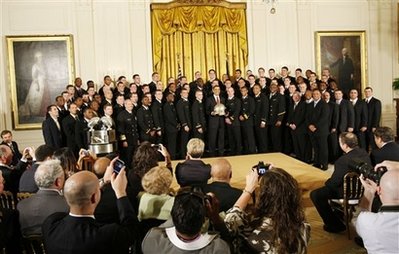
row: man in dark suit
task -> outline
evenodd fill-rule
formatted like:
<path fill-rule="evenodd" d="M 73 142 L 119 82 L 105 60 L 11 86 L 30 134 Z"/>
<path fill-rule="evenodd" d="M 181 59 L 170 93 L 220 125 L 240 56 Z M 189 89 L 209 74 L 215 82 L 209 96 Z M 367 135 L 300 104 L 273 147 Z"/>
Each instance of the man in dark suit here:
<path fill-rule="evenodd" d="M 339 106 L 332 100 L 331 99 L 331 95 L 329 92 L 325 92 L 324 94 L 323 92 L 323 97 L 324 101 L 328 104 L 329 108 L 329 118 L 328 122 L 329 124 L 328 145 L 328 159 L 329 163 L 334 163 L 337 158 L 338 153 L 337 152 L 339 148 L 337 132 L 337 130 L 339 119 Z"/>
<path fill-rule="evenodd" d="M 374 140 L 374 136 L 373 132 L 377 129 L 376 128 L 380 126 L 381 110 L 381 101 L 373 97 L 373 89 L 370 87 L 366 87 L 364 91 L 365 93 L 365 99 L 364 99 L 367 104 L 368 112 L 368 123 L 366 133 L 366 149 L 368 152 L 371 146 L 371 150 L 376 149 L 377 147 Z"/>
<path fill-rule="evenodd" d="M 75 98 L 78 97 L 83 97 L 83 94 L 86 94 L 87 92 L 86 90 L 82 88 L 82 79 L 80 77 L 76 77 L 78 78 L 75 78 L 74 82 L 75 90 Z"/>
<path fill-rule="evenodd" d="M 380 163 L 386 160 L 395 161 L 399 161 L 399 145 L 395 141 L 395 137 L 394 133 L 392 129 L 388 127 L 377 127 L 374 133 L 375 142 L 378 148 L 371 151 L 371 156 L 372 164 L 375 165 Z"/>
<path fill-rule="evenodd" d="M 241 101 L 241 109 L 239 119 L 241 123 L 241 128 L 243 148 L 243 154 L 252 154 L 256 153 L 256 146 L 254 134 L 254 123 L 255 103 L 254 98 L 248 96 L 248 88 L 245 86 L 241 86 L 240 91 L 242 96 Z"/>
<path fill-rule="evenodd" d="M 156 141 L 155 141 L 157 144 L 162 143 L 163 139 L 164 131 L 164 119 L 162 111 L 162 105 L 163 95 L 162 90 L 156 90 L 154 96 L 155 97 L 151 104 L 151 112 L 153 117 L 154 127 L 156 131 Z"/>
<path fill-rule="evenodd" d="M 218 111 L 217 107 L 225 104 L 225 99 L 220 96 L 220 87 L 216 85 L 212 88 L 213 95 L 209 96 L 206 101 L 206 113 L 208 117 L 208 143 L 209 153 L 211 157 L 216 156 L 216 150 L 218 150 L 218 155 L 223 157 L 224 151 L 224 117 L 225 111 L 221 112 Z"/>
<path fill-rule="evenodd" d="M 72 150 L 75 155 L 76 156 L 77 156 L 79 151 L 76 143 L 75 126 L 78 119 L 77 111 L 77 107 L 75 103 L 71 103 L 69 106 L 69 110 L 70 114 L 62 120 L 62 129 L 66 142 L 66 146 Z"/>
<path fill-rule="evenodd" d="M 58 116 L 58 121 L 61 123 L 64 118 L 69 115 L 68 107 L 69 103 L 66 103 L 64 97 L 62 96 L 57 96 L 55 100 L 56 106 L 59 113 Z"/>
<path fill-rule="evenodd" d="M 42 131 L 45 142 L 47 145 L 51 146 L 56 149 L 63 147 L 61 125 L 58 121 L 59 112 L 58 111 L 56 106 L 55 105 L 51 105 L 47 107 L 47 116 L 45 120 L 42 124 Z"/>
<path fill-rule="evenodd" d="M 292 136 L 294 152 L 296 156 L 296 158 L 302 161 L 305 161 L 306 141 L 306 135 L 307 130 L 306 119 L 306 105 L 305 101 L 302 101 L 300 93 L 297 90 L 292 96 L 293 102 L 288 111 L 287 124 L 290 129 L 291 135 Z"/>
<path fill-rule="evenodd" d="M 204 150 L 205 146 L 204 142 L 200 139 L 196 138 L 192 138 L 187 144 L 187 153 L 185 162 L 177 163 L 175 173 L 177 182 L 181 187 L 190 186 L 197 186 L 202 187 L 206 185 L 208 180 L 211 176 L 210 174 L 211 170 L 210 164 L 206 164 L 201 160 Z"/>
<path fill-rule="evenodd" d="M 126 193 L 127 181 L 125 169 L 122 169 L 118 175 L 113 175 L 111 179 L 111 183 L 117 198 L 120 219 L 120 223 L 107 224 L 103 225 L 96 222 L 94 215 L 95 209 L 101 198 L 99 182 L 94 173 L 87 171 L 78 172 L 67 179 L 64 189 L 64 194 L 70 209 L 69 215 L 65 213 L 56 213 L 48 217 L 43 224 L 43 236 L 46 249 L 48 253 L 83 253 L 126 253 L 130 247 L 139 236 L 137 216 L 128 199 Z"/>
<path fill-rule="evenodd" d="M 118 139 L 120 142 L 119 150 L 120 148 L 120 157 L 126 164 L 130 169 L 133 155 L 137 147 L 139 138 L 138 133 L 137 120 L 136 116 L 133 112 L 133 102 L 128 98 L 125 102 L 125 110 L 120 112 L 117 118 L 117 131 Z"/>
<path fill-rule="evenodd" d="M 337 127 L 337 135 L 338 135 L 343 132 L 353 132 L 354 128 L 354 126 L 355 118 L 353 105 L 346 99 L 344 97 L 343 91 L 337 88 L 334 92 L 335 101 L 339 108 L 339 119 Z M 342 154 L 342 150 L 338 147 L 336 153 L 338 158 Z"/>
<path fill-rule="evenodd" d="M 319 89 L 314 89 L 312 93 L 313 99 L 313 105 L 308 108 L 310 111 L 307 115 L 307 121 L 308 131 L 312 145 L 314 156 L 314 166 L 324 170 L 328 169 L 328 150 L 327 139 L 329 131 L 328 126 L 329 128 L 328 116 L 329 118 L 329 107 L 321 97 L 321 93 Z"/>
<path fill-rule="evenodd" d="M 180 133 L 180 158 L 184 158 L 187 152 L 186 146 L 188 141 L 190 137 L 190 132 L 192 129 L 192 124 L 190 106 L 188 99 L 188 90 L 186 89 L 182 89 L 181 92 L 181 99 L 177 102 L 176 107 L 177 114 L 180 124 L 181 128 Z"/>
<path fill-rule="evenodd" d="M 271 144 L 271 150 L 274 152 L 282 152 L 282 123 L 284 116 L 286 112 L 285 99 L 284 95 L 280 94 L 278 91 L 278 87 L 276 83 L 272 82 L 270 86 L 269 105 L 269 133 Z"/>
<path fill-rule="evenodd" d="M 152 72 L 152 81 L 148 84 L 150 91 L 151 94 L 154 94 L 157 89 L 157 84 L 160 80 L 160 76 L 158 72 L 154 72 L 153 74 Z"/>
<path fill-rule="evenodd" d="M 4 190 L 11 191 L 15 196 L 18 191 L 19 180 L 21 176 L 26 169 L 28 165 L 20 160 L 16 167 L 12 168 L 11 166 L 12 158 L 12 152 L 9 146 L 5 145 L 0 145 L 0 170 L 5 181 L 4 186 Z M 23 158 L 26 162 L 25 155 L 29 154 L 30 148 L 25 148 L 23 152 Z"/>
<path fill-rule="evenodd" d="M 354 133 L 357 135 L 360 149 L 361 148 L 366 149 L 366 133 L 368 122 L 368 111 L 366 102 L 358 98 L 358 91 L 355 89 L 351 89 L 349 95 L 350 101 L 352 104 L 354 108 L 354 114 L 355 118 L 354 123 Z"/>
<path fill-rule="evenodd" d="M 16 166 L 21 158 L 22 156 L 22 155 L 19 150 L 18 145 L 13 139 L 12 132 L 8 130 L 4 130 L 1 132 L 1 136 L 2 140 L 1 144 L 8 145 L 10 148 L 13 154 L 11 166 Z"/>
<path fill-rule="evenodd" d="M 234 206 L 235 203 L 242 194 L 242 190 L 237 189 L 230 186 L 230 180 L 232 177 L 232 170 L 231 165 L 228 160 L 224 159 L 225 158 L 221 158 L 216 160 L 212 164 L 211 169 L 212 183 L 206 185 L 203 189 L 204 193 L 211 192 L 215 194 L 220 203 L 220 210 L 225 212 Z"/>
<path fill-rule="evenodd" d="M 19 201 L 17 207 L 19 214 L 19 219 L 23 236 L 40 235 L 42 234 L 41 225 L 48 216 L 56 212 L 68 212 L 69 208 L 61 192 L 63 188 L 65 180 L 65 174 L 58 160 L 49 160 L 42 163 L 37 169 L 35 173 L 35 181 L 40 190 L 37 193 L 26 199 Z"/>
<path fill-rule="evenodd" d="M 141 143 L 143 141 L 149 141 L 150 143 L 154 143 L 155 141 L 156 130 L 154 125 L 153 116 L 149 107 L 150 107 L 150 101 L 149 97 L 145 96 L 142 99 L 142 105 L 137 111 L 137 122 L 139 129 L 140 139 Z"/>
<path fill-rule="evenodd" d="M 226 102 L 226 116 L 225 120 L 226 124 L 227 134 L 229 142 L 230 151 L 230 155 L 237 155 L 241 154 L 242 147 L 241 132 L 240 120 L 239 119 L 241 108 L 241 100 L 235 97 L 235 89 L 232 87 L 227 87 L 227 94 L 228 96 Z"/>
<path fill-rule="evenodd" d="M 176 159 L 176 147 L 179 129 L 180 129 L 180 125 L 178 121 L 177 116 L 176 109 L 174 105 L 174 94 L 170 93 L 166 95 L 166 101 L 163 106 L 164 123 L 165 131 L 165 139 L 167 150 L 168 150 L 170 154 L 172 159 Z"/>
<path fill-rule="evenodd" d="M 75 124 L 75 140 L 78 147 L 78 150 L 83 149 L 88 149 L 89 143 L 87 135 L 87 133 L 89 130 L 88 124 L 93 117 L 93 110 L 90 108 L 85 108 L 83 112 L 83 118 L 77 120 Z"/>
<path fill-rule="evenodd" d="M 268 151 L 268 146 L 267 131 L 266 127 L 268 122 L 269 98 L 261 92 L 261 86 L 258 84 L 254 84 L 252 89 L 253 89 L 254 98 L 255 102 L 254 125 L 255 136 L 258 150 L 256 151 L 259 153 L 264 153 Z"/>
<path fill-rule="evenodd" d="M 194 138 L 198 138 L 204 140 L 204 137 L 206 129 L 206 125 L 205 110 L 203 100 L 204 99 L 202 90 L 196 90 L 194 99 L 192 102 L 191 110 L 191 114 L 193 118 L 193 136 Z"/>
<path fill-rule="evenodd" d="M 329 199 L 338 199 L 343 197 L 343 178 L 345 174 L 351 171 L 350 167 L 353 163 L 352 160 L 354 159 L 370 164 L 370 159 L 366 151 L 358 147 L 358 143 L 356 135 L 352 133 L 345 132 L 340 134 L 339 141 L 340 146 L 344 153 L 334 164 L 334 171 L 331 177 L 326 182 L 324 186 L 311 192 L 310 197 L 324 223 L 323 229 L 328 232 L 337 233 L 345 230 L 345 226 L 339 218 L 334 213 L 328 202 Z"/>

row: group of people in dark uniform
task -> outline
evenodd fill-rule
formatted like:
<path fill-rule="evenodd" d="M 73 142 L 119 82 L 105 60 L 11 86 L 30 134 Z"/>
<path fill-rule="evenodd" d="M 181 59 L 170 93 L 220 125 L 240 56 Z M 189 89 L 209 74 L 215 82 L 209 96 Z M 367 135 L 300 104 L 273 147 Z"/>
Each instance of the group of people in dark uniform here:
<path fill-rule="evenodd" d="M 264 68 L 259 68 L 257 77 L 248 70 L 246 78 L 238 68 L 233 76 L 223 75 L 222 79 L 217 78 L 215 70 L 211 69 L 208 73 L 209 80 L 205 81 L 197 71 L 194 80 L 190 83 L 185 76 L 169 79 L 165 87 L 159 79 L 159 74 L 154 72 L 150 84 L 141 84 L 139 75 L 133 75 L 133 82 L 129 84 L 123 75 L 114 83 L 109 76 L 104 76 L 104 83 L 97 93 L 92 81 L 87 81 L 87 90 L 82 89 L 82 79 L 76 78 L 74 85 L 68 85 L 67 90 L 57 97 L 54 105 L 49 106 L 49 115 L 62 135 L 60 143 L 76 151 L 82 148 L 87 149 L 87 125 L 94 116 L 106 116 L 116 130 L 120 155 L 127 163 L 131 163 L 131 156 L 140 142 L 147 141 L 156 144 L 161 143 L 166 146 L 173 159 L 185 158 L 186 154 L 186 144 L 191 137 L 200 138 L 206 142 L 208 156 L 216 156 L 276 152 L 283 152 L 325 170 L 329 161 L 333 162 L 339 155 L 338 135 L 342 132 L 354 132 L 359 138 L 361 147 L 367 148 L 374 145 L 372 131 L 378 126 L 381 115 L 381 102 L 373 97 L 371 86 L 365 89 L 365 99 L 361 99 L 360 92 L 353 87 L 348 94 L 343 94 L 336 81 L 329 74 L 328 69 L 324 70 L 320 80 L 313 71 L 307 70 L 305 75 L 299 67 L 295 72 L 295 77 L 289 76 L 288 68 L 284 66 L 278 76 L 274 69 L 270 69 L 267 76 Z M 43 134 L 47 143 L 49 134 L 43 128 Z M 58 114 L 52 114 L 51 107 L 57 108 Z"/>

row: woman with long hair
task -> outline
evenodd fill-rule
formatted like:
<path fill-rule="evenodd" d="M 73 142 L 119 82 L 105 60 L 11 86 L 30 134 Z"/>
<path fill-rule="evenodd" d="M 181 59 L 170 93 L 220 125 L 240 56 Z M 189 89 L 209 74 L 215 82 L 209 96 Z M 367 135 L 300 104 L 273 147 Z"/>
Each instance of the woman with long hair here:
<path fill-rule="evenodd" d="M 258 176 L 257 170 L 253 170 L 246 178 L 246 186 L 242 194 L 234 206 L 227 213 L 225 219 L 225 223 L 233 238 L 233 244 L 234 250 L 238 253 L 257 253 L 261 252 L 266 253 L 306 253 L 310 234 L 310 225 L 306 223 L 303 209 L 301 205 L 301 193 L 296 180 L 284 170 L 279 168 L 271 168 L 262 176 Z M 251 198 L 254 191 L 258 184 L 259 178 L 259 190 L 253 212 L 248 214 L 244 211 Z"/>

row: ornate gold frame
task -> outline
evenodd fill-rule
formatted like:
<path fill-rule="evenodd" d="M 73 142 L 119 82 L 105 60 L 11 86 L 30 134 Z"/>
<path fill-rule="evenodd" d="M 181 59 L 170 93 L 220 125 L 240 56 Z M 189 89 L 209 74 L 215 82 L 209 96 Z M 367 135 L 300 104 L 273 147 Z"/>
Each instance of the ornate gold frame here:
<path fill-rule="evenodd" d="M 347 38 L 355 40 L 359 38 L 359 42 L 360 64 L 360 73 L 361 77 L 360 81 L 362 86 L 356 88 L 363 90 L 368 85 L 367 72 L 367 58 L 366 39 L 366 35 L 365 31 L 319 31 L 315 33 L 315 46 L 316 62 L 316 66 L 317 74 L 320 75 L 324 64 L 325 67 L 325 63 L 322 63 L 322 39 L 326 39 L 331 38 L 332 40 L 336 38 Z"/>
<path fill-rule="evenodd" d="M 23 61 L 27 59 L 33 62 L 36 57 L 38 52 L 40 52 L 40 57 L 44 67 L 46 82 L 42 83 L 48 85 L 45 89 L 47 95 L 56 94 L 60 94 L 68 84 L 73 84 L 75 73 L 73 39 L 73 35 L 25 35 L 23 36 L 6 36 L 8 56 L 8 65 L 9 83 L 11 91 L 11 106 L 13 125 L 13 129 L 25 130 L 34 129 L 40 129 L 42 121 L 44 120 L 45 114 L 38 114 L 32 115 L 31 113 L 23 116 L 20 115 L 21 100 L 26 100 L 26 97 L 22 98 L 21 89 L 28 95 L 34 82 L 33 75 L 33 63 L 30 68 L 27 66 L 30 62 Z M 59 73 L 67 73 L 67 77 L 61 78 Z M 37 100 L 46 101 L 45 95 Z M 25 80 L 28 72 L 31 80 Z M 24 101 L 24 108 L 29 108 Z M 55 98 L 51 98 L 51 103 L 53 103 Z M 20 50 L 15 50 L 17 46 Z M 51 71 L 51 67 L 56 68 Z M 65 83 L 66 79 L 68 79 L 68 83 Z M 26 87 L 29 82 L 31 85 Z"/>

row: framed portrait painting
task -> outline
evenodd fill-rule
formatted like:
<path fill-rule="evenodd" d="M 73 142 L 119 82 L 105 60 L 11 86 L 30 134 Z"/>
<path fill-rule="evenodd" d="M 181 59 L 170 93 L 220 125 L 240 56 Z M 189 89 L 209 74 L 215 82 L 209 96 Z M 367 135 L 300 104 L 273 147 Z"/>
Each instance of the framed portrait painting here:
<path fill-rule="evenodd" d="M 316 32 L 315 36 L 316 44 L 316 55 L 317 73 L 321 74 L 323 69 L 330 69 L 330 75 L 336 80 L 338 87 L 342 90 L 344 94 L 348 94 L 351 88 L 356 88 L 360 92 L 359 97 L 362 93 L 362 91 L 367 85 L 367 77 L 366 73 L 367 67 L 367 61 L 365 39 L 365 31 L 349 31 L 335 32 L 328 31 L 324 32 Z"/>
<path fill-rule="evenodd" d="M 68 84 L 73 84 L 74 72 L 74 63 L 73 40 L 72 35 L 43 35 L 38 36 L 6 36 L 8 55 L 9 81 L 11 88 L 11 98 L 13 121 L 13 129 L 40 129 L 47 112 L 46 108 L 55 101 L 55 97 L 61 94 Z"/>

